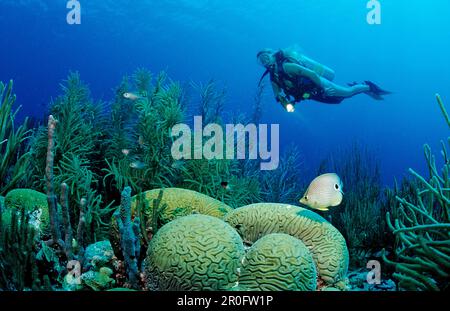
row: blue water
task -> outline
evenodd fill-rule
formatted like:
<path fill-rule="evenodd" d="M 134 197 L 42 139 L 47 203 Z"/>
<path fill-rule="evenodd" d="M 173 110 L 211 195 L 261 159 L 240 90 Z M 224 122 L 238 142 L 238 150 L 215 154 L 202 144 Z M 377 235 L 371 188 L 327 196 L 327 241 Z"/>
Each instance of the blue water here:
<path fill-rule="evenodd" d="M 80 0 L 82 6 L 81 25 L 67 25 L 66 20 L 66 0 L 0 0 L 0 81 L 14 80 L 18 103 L 23 106 L 20 116 L 31 115 L 43 118 L 48 102 L 59 94 L 59 84 L 71 70 L 79 71 L 83 80 L 89 84 L 94 98 L 108 101 L 113 98 L 113 89 L 125 74 L 131 74 L 137 67 L 145 67 L 154 72 L 166 70 L 172 79 L 184 82 L 205 82 L 213 78 L 226 87 L 228 96 L 227 113 L 250 111 L 259 78 L 264 71 L 256 61 L 255 54 L 263 47 L 279 48 L 297 45 L 309 56 L 333 68 L 337 74 L 336 81 L 342 84 L 353 81 L 372 80 L 395 93 L 379 103 L 363 94 L 344 101 L 342 105 L 327 105 L 311 102 L 300 103 L 295 114 L 288 114 L 275 102 L 269 88 L 265 95 L 263 122 L 281 124 L 281 149 L 291 144 L 297 145 L 301 151 L 306 172 L 314 172 L 322 158 L 356 141 L 366 144 L 380 158 L 383 180 L 387 185 L 404 175 L 409 167 L 425 172 L 422 148 L 424 143 L 429 143 L 439 158 L 439 140 L 447 138 L 448 130 L 434 98 L 434 93 L 439 92 L 450 107 L 450 23 L 448 19 L 450 0 L 382 0 L 382 25 L 369 25 L 366 21 L 366 0 L 245 0 L 101 0 Z"/>

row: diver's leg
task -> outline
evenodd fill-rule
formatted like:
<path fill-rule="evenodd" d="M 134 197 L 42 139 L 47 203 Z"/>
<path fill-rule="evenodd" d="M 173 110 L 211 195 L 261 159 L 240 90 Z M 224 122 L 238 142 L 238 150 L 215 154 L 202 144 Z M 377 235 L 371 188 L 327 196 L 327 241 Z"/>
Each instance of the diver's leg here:
<path fill-rule="evenodd" d="M 356 85 L 345 87 L 347 86 L 341 86 L 334 83 L 328 80 L 322 78 L 322 85 L 326 96 L 335 97 L 345 97 L 343 98 L 351 97 L 355 95 L 367 92 L 370 90 L 369 86 L 365 84 L 354 84 Z"/>

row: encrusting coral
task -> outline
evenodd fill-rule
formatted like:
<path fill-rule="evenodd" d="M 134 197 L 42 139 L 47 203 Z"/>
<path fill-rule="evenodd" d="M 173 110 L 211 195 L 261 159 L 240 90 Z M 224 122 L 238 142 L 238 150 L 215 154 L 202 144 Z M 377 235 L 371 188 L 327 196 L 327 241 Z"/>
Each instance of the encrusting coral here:
<path fill-rule="evenodd" d="M 50 226 L 48 206 L 47 197 L 46 195 L 37 191 L 29 189 L 16 189 L 9 191 L 5 198 L 5 209 L 13 209 L 26 211 L 29 216 L 29 221 L 41 236 L 46 236 L 50 235 Z"/>
<path fill-rule="evenodd" d="M 90 245 L 85 249 L 84 258 L 84 265 L 88 268 L 93 268 L 98 271 L 102 267 L 113 267 L 114 255 L 111 244 L 108 240 L 104 240 L 106 241 L 101 241 L 94 243 Z"/>
<path fill-rule="evenodd" d="M 298 239 L 287 234 L 274 233 L 265 236 L 255 242 L 245 255 L 239 279 L 239 286 L 248 290 L 277 291 L 288 290 L 311 291 L 316 289 L 317 283 L 316 267 L 313 259 L 307 247 Z"/>
<path fill-rule="evenodd" d="M 398 246 L 395 251 L 396 261 L 390 260 L 384 255 L 385 262 L 394 266 L 396 271 L 393 276 L 399 280 L 399 287 L 409 290 L 449 290 L 450 280 L 450 197 L 449 193 L 450 187 L 450 161 L 445 144 L 442 141 L 442 154 L 444 162 L 442 169 L 438 171 L 435 158 L 432 154 L 431 149 L 428 145 L 424 146 L 426 160 L 429 171 L 429 177 L 425 178 L 412 169 L 408 170 L 417 179 L 418 185 L 414 192 L 408 198 L 396 197 L 398 204 L 393 206 L 392 214 L 388 212 L 386 216 L 388 224 L 398 241 Z M 450 120 L 439 94 L 437 100 L 447 123 L 450 128 Z M 394 212 L 396 216 L 392 219 Z"/>
<path fill-rule="evenodd" d="M 146 273 L 147 287 L 151 290 L 224 290 L 232 288 L 238 280 L 238 269 L 241 265 L 241 261 L 244 255 L 244 246 L 241 238 L 233 228 L 218 218 L 205 215 L 190 215 L 173 220 L 161 228 L 150 242 L 146 259 Z"/>
<path fill-rule="evenodd" d="M 276 233 L 285 233 L 297 238 L 303 242 L 309 249 L 315 262 L 320 279 L 330 285 L 344 281 L 348 270 L 349 256 L 345 240 L 338 230 L 320 216 L 309 210 L 297 206 L 274 203 L 261 203 L 246 206 L 236 209 L 226 215 L 224 220 L 237 230 L 246 243 L 252 244 L 267 234 Z"/>

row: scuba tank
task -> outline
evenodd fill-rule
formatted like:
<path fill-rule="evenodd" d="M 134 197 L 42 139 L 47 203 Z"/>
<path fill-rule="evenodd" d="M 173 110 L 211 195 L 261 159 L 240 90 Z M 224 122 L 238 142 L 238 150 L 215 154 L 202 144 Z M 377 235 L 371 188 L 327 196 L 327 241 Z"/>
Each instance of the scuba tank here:
<path fill-rule="evenodd" d="M 330 81 L 332 81 L 335 77 L 335 72 L 330 68 L 312 59 L 297 51 L 289 49 L 279 51 L 285 59 L 291 62 L 296 63 L 315 72 L 318 75 Z"/>
<path fill-rule="evenodd" d="M 301 65 L 315 72 L 320 76 L 330 81 L 332 81 L 335 77 L 335 72 L 330 68 L 313 60 L 306 56 L 302 55 L 301 55 L 298 61 L 300 65 Z"/>

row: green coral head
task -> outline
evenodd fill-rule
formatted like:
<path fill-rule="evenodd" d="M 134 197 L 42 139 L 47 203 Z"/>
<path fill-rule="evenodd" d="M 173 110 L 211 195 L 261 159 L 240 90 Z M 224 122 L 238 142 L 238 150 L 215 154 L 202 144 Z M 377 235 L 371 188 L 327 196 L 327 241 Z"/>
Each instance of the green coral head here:
<path fill-rule="evenodd" d="M 146 260 L 146 268 L 147 286 L 152 290 L 229 290 L 238 282 L 238 273 L 244 253 L 244 246 L 241 238 L 233 228 L 221 220 L 211 216 L 197 214 L 178 218 L 163 226 L 152 239 L 149 245 Z"/>
<path fill-rule="evenodd" d="M 277 233 L 273 233 L 265 236 L 258 240 L 248 251 L 243 261 L 242 271 L 239 281 L 239 285 L 251 290 L 279 291 L 284 290 L 311 291 L 315 290 L 317 285 L 317 272 L 313 258 L 308 248 L 298 239 L 287 234 Z"/>
<path fill-rule="evenodd" d="M 5 209 L 25 210 L 30 217 L 30 224 L 34 226 L 41 233 L 45 235 L 50 234 L 50 226 L 48 205 L 47 196 L 44 194 L 34 190 L 30 189 L 15 189 L 7 193 L 5 200 Z"/>

